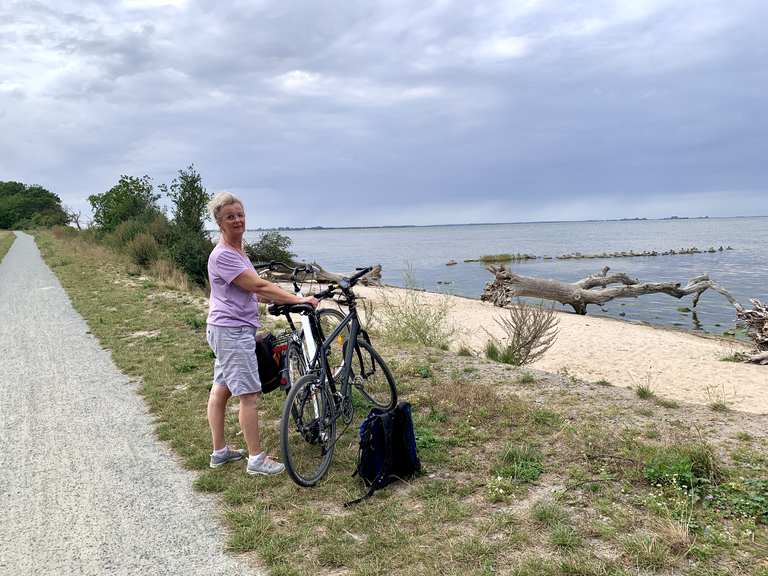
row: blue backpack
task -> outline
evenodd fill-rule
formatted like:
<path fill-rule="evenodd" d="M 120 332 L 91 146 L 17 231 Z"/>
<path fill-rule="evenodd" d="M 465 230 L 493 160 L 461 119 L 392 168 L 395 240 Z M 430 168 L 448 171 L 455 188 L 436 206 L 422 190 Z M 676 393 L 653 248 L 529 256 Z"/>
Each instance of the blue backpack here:
<path fill-rule="evenodd" d="M 397 480 L 408 478 L 421 470 L 421 464 L 417 454 L 416 443 L 411 410 L 411 405 L 407 402 L 400 402 L 396 407 L 388 411 L 376 408 L 372 409 L 360 425 L 359 435 L 360 441 L 357 466 L 354 475 L 360 475 L 369 491 L 363 496 L 344 505 L 349 506 L 371 497 L 375 491 Z"/>

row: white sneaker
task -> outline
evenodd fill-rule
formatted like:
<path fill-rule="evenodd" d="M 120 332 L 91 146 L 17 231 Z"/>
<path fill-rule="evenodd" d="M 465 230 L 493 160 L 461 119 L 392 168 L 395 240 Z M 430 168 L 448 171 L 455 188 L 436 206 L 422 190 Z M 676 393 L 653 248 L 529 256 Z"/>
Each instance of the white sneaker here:
<path fill-rule="evenodd" d="M 267 475 L 267 476 L 280 474 L 285 468 L 284 464 L 275 461 L 268 457 L 263 452 L 252 461 L 251 462 L 250 458 L 246 469 L 247 474 L 252 475 Z"/>

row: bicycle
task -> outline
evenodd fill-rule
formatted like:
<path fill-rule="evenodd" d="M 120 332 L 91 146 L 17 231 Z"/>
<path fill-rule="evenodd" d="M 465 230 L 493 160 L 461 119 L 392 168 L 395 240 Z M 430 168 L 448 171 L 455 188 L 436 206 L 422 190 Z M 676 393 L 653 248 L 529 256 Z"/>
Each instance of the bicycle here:
<path fill-rule="evenodd" d="M 290 329 L 284 334 L 278 336 L 277 341 L 287 343 L 285 366 L 286 394 L 300 377 L 307 373 L 307 369 L 315 355 L 318 345 L 322 340 L 324 334 L 329 333 L 343 320 L 344 316 L 338 309 L 326 308 L 317 311 L 319 330 L 315 331 L 311 328 L 304 315 L 301 319 L 301 326 L 297 327 L 292 318 L 290 312 L 274 306 L 268 306 L 268 312 L 272 315 L 285 317 Z M 292 266 L 280 261 L 272 261 L 268 263 L 256 264 L 255 268 L 259 271 L 277 271 L 281 269 L 291 273 L 291 280 L 295 294 L 299 296 L 305 296 L 299 283 L 299 275 L 315 274 L 315 269 L 313 265 L 307 264 Z"/>
<path fill-rule="evenodd" d="M 351 288 L 373 267 L 366 267 L 348 279 L 343 279 L 314 296 L 321 301 L 341 292 L 349 311 L 340 323 L 322 342 L 308 366 L 308 372 L 297 381 L 288 394 L 283 409 L 280 432 L 283 461 L 290 476 L 297 484 L 307 487 L 316 485 L 325 475 L 331 463 L 337 439 L 336 428 L 338 418 L 348 427 L 354 417 L 353 389 L 357 391 L 366 403 L 384 410 L 392 409 L 397 404 L 397 393 L 395 380 L 391 372 L 371 343 L 367 332 L 361 327 L 357 312 L 356 297 Z M 322 337 L 315 311 L 308 305 L 283 305 L 284 312 L 298 312 L 306 316 L 313 330 Z M 334 353 L 334 341 L 347 330 L 339 358 Z"/>

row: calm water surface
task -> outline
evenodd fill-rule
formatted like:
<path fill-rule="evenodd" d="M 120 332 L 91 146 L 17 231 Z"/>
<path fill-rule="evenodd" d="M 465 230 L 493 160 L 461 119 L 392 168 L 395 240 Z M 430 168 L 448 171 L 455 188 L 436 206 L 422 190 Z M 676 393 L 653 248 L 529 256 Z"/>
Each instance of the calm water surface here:
<path fill-rule="evenodd" d="M 663 251 L 694 246 L 703 249 L 731 246 L 735 250 L 694 255 L 572 260 L 537 260 L 510 265 L 517 273 L 572 282 L 597 272 L 604 266 L 636 277 L 641 281 L 673 281 L 685 283 L 692 277 L 705 273 L 732 293 L 738 301 L 748 305 L 750 298 L 768 299 L 768 217 L 757 218 L 697 219 L 587 222 L 537 223 L 361 229 L 303 230 L 285 232 L 293 241 L 292 251 L 302 260 L 315 261 L 334 272 L 352 272 L 357 265 L 382 264 L 384 282 L 403 286 L 405 273 L 411 269 L 419 286 L 431 291 L 442 291 L 478 299 L 491 276 L 482 263 L 463 263 L 464 259 L 499 253 L 527 253 L 539 256 L 554 256 L 576 252 L 584 254 L 623 251 Z M 701 299 L 695 314 L 677 310 L 690 305 L 691 298 L 680 300 L 661 294 L 610 302 L 602 308 L 589 306 L 589 314 L 643 321 L 653 324 L 718 333 L 731 328 L 735 320 L 734 310 L 719 294 L 707 292 Z M 247 240 L 254 241 L 260 232 L 248 232 Z M 457 266 L 445 266 L 449 260 L 457 260 Z"/>

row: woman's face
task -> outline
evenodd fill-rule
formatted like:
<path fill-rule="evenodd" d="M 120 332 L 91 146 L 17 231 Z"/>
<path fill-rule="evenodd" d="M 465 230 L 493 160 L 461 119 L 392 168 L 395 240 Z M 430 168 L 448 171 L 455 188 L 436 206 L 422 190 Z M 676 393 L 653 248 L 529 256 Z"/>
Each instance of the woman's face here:
<path fill-rule="evenodd" d="M 245 216 L 243 206 L 239 203 L 234 203 L 222 207 L 219 214 L 219 226 L 223 235 L 227 237 L 234 237 L 241 236 L 245 230 Z"/>

